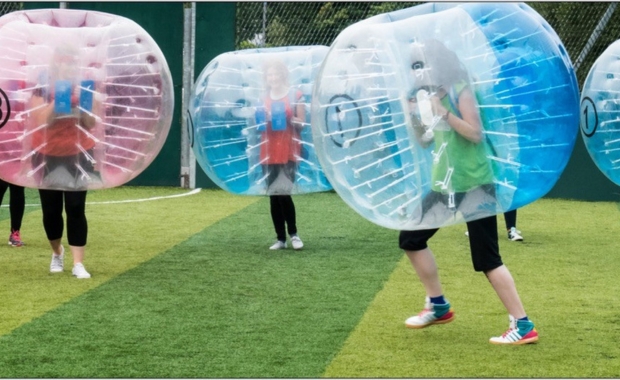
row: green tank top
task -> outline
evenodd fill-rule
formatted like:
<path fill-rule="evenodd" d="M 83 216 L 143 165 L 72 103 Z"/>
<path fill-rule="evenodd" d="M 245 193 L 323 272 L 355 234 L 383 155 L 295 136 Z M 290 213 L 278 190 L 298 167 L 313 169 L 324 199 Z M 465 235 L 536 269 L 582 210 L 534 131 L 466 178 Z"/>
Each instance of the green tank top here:
<path fill-rule="evenodd" d="M 482 185 L 493 183 L 493 174 L 491 162 L 487 157 L 490 151 L 485 138 L 479 143 L 473 143 L 462 136 L 449 126 L 447 121 L 440 120 L 439 124 L 434 130 L 435 146 L 433 151 L 434 163 L 431 176 L 432 182 L 431 187 L 434 191 L 446 194 L 460 192 L 466 192 Z M 458 96 L 467 86 L 466 81 L 459 81 L 442 100 L 443 106 L 455 115 L 460 117 L 460 113 L 457 108 Z"/>

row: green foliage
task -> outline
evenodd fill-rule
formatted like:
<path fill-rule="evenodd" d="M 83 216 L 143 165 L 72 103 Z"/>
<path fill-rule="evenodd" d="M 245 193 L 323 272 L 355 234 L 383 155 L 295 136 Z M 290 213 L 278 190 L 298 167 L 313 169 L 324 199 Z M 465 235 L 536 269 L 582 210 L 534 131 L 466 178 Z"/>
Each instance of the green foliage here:
<path fill-rule="evenodd" d="M 424 2 L 238 2 L 237 7 L 237 48 L 244 48 L 256 37 L 254 33 L 261 33 L 265 22 L 266 46 L 331 45 L 340 32 L 350 25 L 373 16 L 419 5 Z M 577 76 L 578 82 L 581 87 L 593 63 L 608 46 L 620 38 L 620 11 L 616 10 L 607 24 L 592 45 L 588 47 L 588 41 L 595 33 L 601 19 L 612 3 L 606 2 L 528 2 L 527 4 L 540 14 L 557 33 L 565 47 L 570 58 L 574 63 L 584 49 L 589 52 L 578 65 Z"/>

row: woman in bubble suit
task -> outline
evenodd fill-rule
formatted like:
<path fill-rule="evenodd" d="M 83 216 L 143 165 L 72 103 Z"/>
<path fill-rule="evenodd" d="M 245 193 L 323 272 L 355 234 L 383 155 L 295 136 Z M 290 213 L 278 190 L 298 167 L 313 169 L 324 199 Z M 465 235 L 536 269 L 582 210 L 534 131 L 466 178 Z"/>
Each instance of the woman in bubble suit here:
<path fill-rule="evenodd" d="M 67 46 L 62 46 L 55 49 L 49 75 L 49 87 L 41 86 L 35 90 L 30 101 L 31 116 L 30 121 L 31 139 L 30 144 L 33 150 L 32 162 L 33 170 L 38 170 L 40 185 L 39 193 L 41 201 L 44 229 L 53 252 L 50 267 L 51 274 L 64 271 L 64 248 L 61 243 L 64 227 L 63 214 L 63 201 L 67 220 L 67 239 L 73 259 L 72 275 L 80 279 L 91 278 L 84 266 L 83 262 L 88 230 L 85 208 L 87 191 L 79 184 L 85 173 L 94 179 L 97 175 L 94 165 L 94 153 L 95 143 L 90 134 L 97 123 L 100 105 L 95 98 L 88 95 L 83 95 L 91 100 L 91 104 L 85 104 L 79 100 L 82 93 L 94 92 L 94 88 L 84 89 L 82 85 L 60 85 L 70 83 L 79 75 L 77 50 Z M 59 190 L 63 188 L 76 188 L 71 191 Z"/>
<path fill-rule="evenodd" d="M 286 65 L 281 61 L 274 58 L 265 62 L 263 69 L 264 82 L 266 91 L 263 101 L 266 125 L 261 134 L 260 158 L 264 175 L 266 176 L 267 192 L 270 198 L 270 212 L 277 237 L 277 241 L 269 248 L 273 250 L 285 249 L 287 245 L 286 240 L 286 231 L 290 235 L 291 243 L 295 250 L 303 249 L 303 243 L 297 234 L 296 215 L 295 206 L 291 196 L 297 169 L 297 161 L 301 151 L 300 138 L 300 130 L 303 126 L 305 121 L 305 107 L 301 100 L 302 92 L 291 90 L 288 80 L 289 71 Z"/>
<path fill-rule="evenodd" d="M 436 157 L 432 169 L 432 190 L 423 201 L 423 214 L 435 207 L 451 209 L 462 209 L 468 203 L 488 202 L 494 197 L 493 172 L 487 158 L 483 132 L 474 91 L 470 85 L 467 72 L 455 53 L 446 48 L 444 44 L 436 40 L 428 40 L 414 45 L 411 52 L 409 65 L 417 88 L 423 87 L 428 93 L 431 109 L 437 125 L 430 131 L 421 127 L 415 115 L 419 105 L 413 100 L 410 105 L 417 135 L 423 145 L 429 146 L 434 140 L 434 150 L 443 152 L 434 152 Z M 510 272 L 503 263 L 499 252 L 497 222 L 496 215 L 467 222 L 471 254 L 474 270 L 485 274 L 509 314 L 510 327 L 502 336 L 490 338 L 490 342 L 496 344 L 517 344 L 532 343 L 538 341 L 538 333 L 526 314 Z M 425 289 L 427 295 L 424 309 L 418 315 L 408 318 L 405 325 L 410 328 L 423 328 L 431 325 L 451 322 L 455 316 L 450 304 L 444 295 L 439 278 L 437 264 L 427 242 L 439 229 L 400 231 L 399 245 L 406 253 Z M 449 177 L 449 183 L 439 183 Z"/>

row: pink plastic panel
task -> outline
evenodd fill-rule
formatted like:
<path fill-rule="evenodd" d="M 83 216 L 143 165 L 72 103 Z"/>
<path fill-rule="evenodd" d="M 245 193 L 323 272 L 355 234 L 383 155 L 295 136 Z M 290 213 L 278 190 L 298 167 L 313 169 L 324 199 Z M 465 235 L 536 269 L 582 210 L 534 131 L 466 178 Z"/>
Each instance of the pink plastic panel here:
<path fill-rule="evenodd" d="M 44 9 L 9 13 L 0 19 L 0 178 L 19 185 L 42 189 L 81 190 L 116 187 L 139 175 L 154 159 L 161 149 L 170 129 L 174 101 L 171 75 L 165 59 L 157 44 L 141 26 L 126 18 L 99 12 L 61 9 Z"/>

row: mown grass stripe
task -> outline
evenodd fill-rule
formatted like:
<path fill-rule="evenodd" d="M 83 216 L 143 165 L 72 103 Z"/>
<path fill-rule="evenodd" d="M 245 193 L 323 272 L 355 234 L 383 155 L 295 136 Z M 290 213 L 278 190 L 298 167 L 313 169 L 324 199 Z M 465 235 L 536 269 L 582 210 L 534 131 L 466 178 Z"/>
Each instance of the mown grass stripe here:
<path fill-rule="evenodd" d="M 377 295 L 357 327 L 322 376 L 330 378 L 617 378 L 620 374 L 620 348 L 617 343 L 620 332 L 620 308 L 617 295 L 620 291 L 618 241 L 620 230 L 617 205 L 607 202 L 584 202 L 544 199 L 518 210 L 518 224 L 525 238 L 523 243 L 509 242 L 504 234 L 502 215 L 498 220 L 501 254 L 515 279 L 527 312 L 537 325 L 541 341 L 535 345 L 502 347 L 489 344 L 488 339 L 504 332 L 508 326 L 507 314 L 485 277 L 472 269 L 464 224 L 440 230 L 429 244 L 435 252 L 445 293 L 455 309 L 456 319 L 452 323 L 419 330 L 407 329 L 404 324 L 405 319 L 421 310 L 424 300 L 424 291 L 407 258 L 401 260 L 382 290 Z"/>
<path fill-rule="evenodd" d="M 85 265 L 93 276 L 90 280 L 78 281 L 71 276 L 72 259 L 69 253 L 65 259 L 65 271 L 61 274 L 49 274 L 49 263 L 51 251 L 42 226 L 40 208 L 27 208 L 21 232 L 27 246 L 16 248 L 0 244 L 0 267 L 5 268 L 0 280 L 0 335 L 6 334 L 15 328 L 130 269 L 161 253 L 215 222 L 255 202 L 257 198 L 235 196 L 222 191 L 203 190 L 199 193 L 190 196 L 147 202 L 115 204 L 101 204 L 87 205 L 87 215 L 89 226 L 89 238 L 86 253 Z M 87 201 L 125 200 L 186 193 L 187 190 L 175 188 L 123 187 L 114 189 L 89 192 Z M 0 224 L 0 231 L 10 231 L 10 226 L 7 209 L 2 209 L 4 219 Z M 37 190 L 27 189 L 27 202 L 37 203 Z M 63 239 L 65 247 L 68 251 L 67 242 Z"/>
<path fill-rule="evenodd" d="M 392 271 L 403 254 L 395 247 L 396 232 L 373 225 L 353 212 L 333 193 L 296 196 L 299 232 L 306 245 L 301 252 L 286 250 L 274 252 L 267 249 L 274 239 L 269 213 L 269 201 L 265 198 L 195 234 L 182 243 L 170 247 L 166 252 L 151 259 L 0 338 L 0 377 L 116 377 L 179 378 L 202 377 L 226 378 L 289 377 L 318 377 L 338 351 Z M 161 235 L 182 221 L 162 221 Z M 91 268 L 102 268 L 94 263 Z"/>

